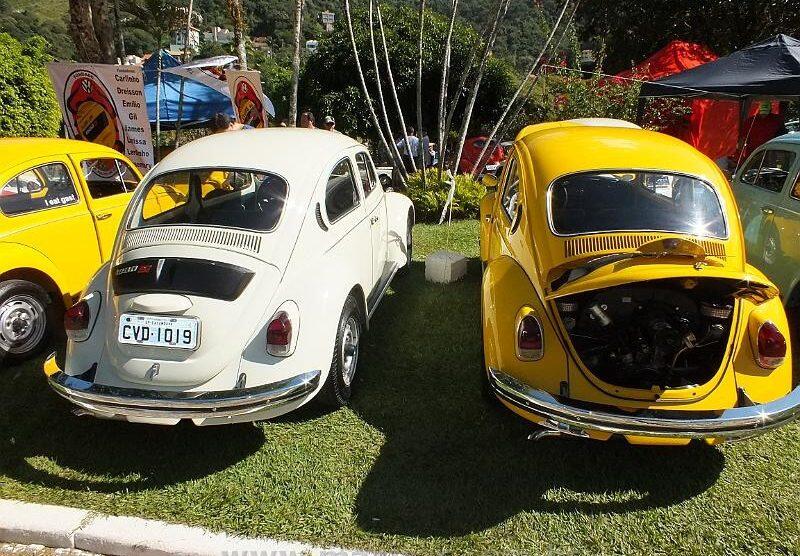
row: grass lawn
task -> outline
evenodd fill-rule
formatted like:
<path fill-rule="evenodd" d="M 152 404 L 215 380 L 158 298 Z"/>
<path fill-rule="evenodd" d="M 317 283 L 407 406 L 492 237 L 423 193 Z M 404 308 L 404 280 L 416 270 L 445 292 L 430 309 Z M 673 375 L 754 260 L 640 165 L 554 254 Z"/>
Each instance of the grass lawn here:
<path fill-rule="evenodd" d="M 526 441 L 530 425 L 485 401 L 480 388 L 479 282 L 477 221 L 454 223 L 449 246 L 472 256 L 468 277 L 456 285 L 438 286 L 424 282 L 424 255 L 447 244 L 447 229 L 419 224 L 415 230 L 416 263 L 411 273 L 398 281 L 377 312 L 363 349 L 352 408 L 329 413 L 308 409 L 274 422 L 220 428 L 156 427 L 73 417 L 69 405 L 47 389 L 37 361 L 0 371 L 0 497 L 59 504 L 198 525 L 240 533 L 307 541 L 318 544 L 422 554 L 617 554 L 787 554 L 800 553 L 800 427 L 796 424 L 755 439 L 717 448 L 699 444 L 683 448 L 653 448 L 575 440 Z"/>

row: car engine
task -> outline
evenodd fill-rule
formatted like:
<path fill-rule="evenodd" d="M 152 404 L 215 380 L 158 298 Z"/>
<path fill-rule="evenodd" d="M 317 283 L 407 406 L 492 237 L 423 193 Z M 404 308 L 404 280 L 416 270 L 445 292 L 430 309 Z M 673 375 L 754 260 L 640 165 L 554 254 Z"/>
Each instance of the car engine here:
<path fill-rule="evenodd" d="M 627 286 L 615 287 L 560 299 L 557 304 L 562 321 L 583 364 L 600 379 L 618 386 L 649 389 L 656 385 L 662 389 L 702 384 L 715 375 L 722 361 L 730 331 L 733 308 L 733 297 L 710 284 L 693 279 L 655 281 Z"/>

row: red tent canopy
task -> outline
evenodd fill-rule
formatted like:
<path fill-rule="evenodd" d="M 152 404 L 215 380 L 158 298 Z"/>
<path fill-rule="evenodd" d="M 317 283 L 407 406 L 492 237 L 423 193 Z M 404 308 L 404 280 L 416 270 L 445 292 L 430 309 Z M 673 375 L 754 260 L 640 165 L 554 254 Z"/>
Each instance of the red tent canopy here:
<path fill-rule="evenodd" d="M 669 126 L 664 132 L 686 141 L 711 158 L 715 159 L 734 154 L 737 149 L 739 122 L 739 101 L 727 101 L 700 99 L 688 101 L 692 112 L 684 120 Z M 716 55 L 705 46 L 680 40 L 674 40 L 633 68 L 619 73 L 617 77 L 641 79 L 650 81 L 678 73 L 717 59 Z"/>

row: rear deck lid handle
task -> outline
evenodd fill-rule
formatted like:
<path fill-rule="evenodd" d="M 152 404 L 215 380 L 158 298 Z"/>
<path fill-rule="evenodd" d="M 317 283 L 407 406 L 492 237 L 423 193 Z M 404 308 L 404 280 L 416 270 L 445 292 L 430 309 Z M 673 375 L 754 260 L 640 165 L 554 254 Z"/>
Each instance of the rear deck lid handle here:
<path fill-rule="evenodd" d="M 163 293 L 149 293 L 135 296 L 129 302 L 129 310 L 137 312 L 156 314 L 181 314 L 192 308 L 192 303 L 190 299 L 184 295 Z"/>

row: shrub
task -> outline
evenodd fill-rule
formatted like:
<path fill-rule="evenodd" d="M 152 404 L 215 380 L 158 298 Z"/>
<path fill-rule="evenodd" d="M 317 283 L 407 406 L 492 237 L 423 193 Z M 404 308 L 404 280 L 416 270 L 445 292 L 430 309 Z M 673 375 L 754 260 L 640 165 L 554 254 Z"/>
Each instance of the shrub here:
<path fill-rule="evenodd" d="M 46 51 L 46 42 L 41 37 L 32 37 L 22 43 L 5 33 L 0 33 L 0 51 L 4 54 L 0 58 L 0 137 L 19 136 L 57 136 L 61 119 L 60 112 L 45 65 L 51 59 Z"/>
<path fill-rule="evenodd" d="M 413 202 L 417 221 L 438 221 L 449 194 L 451 184 L 447 182 L 447 174 L 442 174 L 442 180 L 438 180 L 438 169 L 428 169 L 426 172 L 427 188 L 423 188 L 420 171 L 409 176 L 407 193 Z M 485 189 L 483 185 L 468 174 L 460 174 L 455 177 L 456 187 L 453 201 L 452 212 L 453 219 L 466 218 L 476 218 L 479 213 L 480 202 L 485 193 Z"/>

